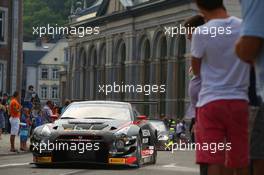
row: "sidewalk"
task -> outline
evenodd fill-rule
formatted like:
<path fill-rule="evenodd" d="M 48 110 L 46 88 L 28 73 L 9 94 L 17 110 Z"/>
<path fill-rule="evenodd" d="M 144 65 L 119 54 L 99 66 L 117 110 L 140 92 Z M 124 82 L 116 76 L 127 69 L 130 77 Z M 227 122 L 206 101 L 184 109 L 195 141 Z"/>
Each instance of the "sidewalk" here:
<path fill-rule="evenodd" d="M 2 134 L 2 140 L 0 140 L 0 156 L 13 155 L 15 155 L 28 153 L 30 152 L 23 152 L 19 150 L 20 146 L 20 140 L 19 136 L 16 136 L 15 145 L 16 145 L 15 148 L 20 152 L 16 153 L 8 151 L 10 150 L 10 144 L 9 137 L 10 139 L 10 134 Z M 29 145 L 29 140 L 28 143 Z"/>

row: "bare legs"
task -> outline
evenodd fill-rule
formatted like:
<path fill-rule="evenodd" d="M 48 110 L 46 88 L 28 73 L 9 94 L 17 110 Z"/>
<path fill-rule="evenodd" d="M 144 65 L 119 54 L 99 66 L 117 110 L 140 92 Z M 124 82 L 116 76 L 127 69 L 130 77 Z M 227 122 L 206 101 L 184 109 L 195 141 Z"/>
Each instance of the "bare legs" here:
<path fill-rule="evenodd" d="M 17 136 L 13 135 L 10 135 L 10 142 L 11 146 L 10 151 L 12 152 L 16 152 L 15 147 L 15 137 Z"/>

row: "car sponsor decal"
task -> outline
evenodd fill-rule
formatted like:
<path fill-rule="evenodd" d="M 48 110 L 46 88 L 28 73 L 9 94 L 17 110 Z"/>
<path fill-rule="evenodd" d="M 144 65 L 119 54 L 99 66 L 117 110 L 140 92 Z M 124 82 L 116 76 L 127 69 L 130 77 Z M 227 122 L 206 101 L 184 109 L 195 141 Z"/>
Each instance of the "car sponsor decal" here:
<path fill-rule="evenodd" d="M 142 130 L 143 137 L 151 136 L 150 135 L 150 131 L 146 129 L 144 130 Z"/>
<path fill-rule="evenodd" d="M 149 142 L 149 139 L 147 138 L 143 138 L 142 141 L 143 144 L 145 144 Z"/>
<path fill-rule="evenodd" d="M 141 153 L 143 157 L 146 157 L 152 155 L 154 152 L 154 150 L 146 149 L 147 150 L 142 150 Z"/>
<path fill-rule="evenodd" d="M 149 146 L 149 149 L 154 150 L 154 146 Z"/>
<path fill-rule="evenodd" d="M 125 164 L 126 163 L 126 159 L 124 158 L 109 158 L 109 164 Z"/>
<path fill-rule="evenodd" d="M 39 163 L 51 163 L 52 161 L 52 157 L 48 156 L 50 157 L 34 157 L 33 160 L 34 162 Z"/>

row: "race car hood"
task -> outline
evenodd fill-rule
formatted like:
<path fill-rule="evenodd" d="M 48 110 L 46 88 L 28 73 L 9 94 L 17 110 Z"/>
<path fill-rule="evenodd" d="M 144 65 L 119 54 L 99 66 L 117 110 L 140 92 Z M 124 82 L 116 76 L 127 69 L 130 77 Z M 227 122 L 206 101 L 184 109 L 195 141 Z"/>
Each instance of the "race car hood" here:
<path fill-rule="evenodd" d="M 132 123 L 129 121 L 116 120 L 108 119 L 65 119 L 61 119 L 59 120 L 58 120 L 54 123 L 53 128 L 60 131 L 64 130 L 65 131 L 82 131 L 86 130 L 93 131 L 93 130 L 100 131 L 113 131 L 113 132 L 122 128 Z"/>

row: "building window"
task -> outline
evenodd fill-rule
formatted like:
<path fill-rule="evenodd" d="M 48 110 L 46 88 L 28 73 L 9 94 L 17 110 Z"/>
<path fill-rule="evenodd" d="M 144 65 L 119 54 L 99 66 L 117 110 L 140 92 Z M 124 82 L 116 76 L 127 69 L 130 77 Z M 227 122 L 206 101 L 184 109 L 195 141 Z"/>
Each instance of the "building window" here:
<path fill-rule="evenodd" d="M 1 8 L 0 6 L 0 44 L 6 44 L 7 40 L 7 9 L 5 8 Z"/>
<path fill-rule="evenodd" d="M 41 98 L 43 99 L 47 99 L 48 95 L 48 88 L 44 86 L 42 87 L 41 88 Z"/>
<path fill-rule="evenodd" d="M 48 69 L 46 68 L 42 68 L 41 71 L 41 79 L 48 79 Z"/>
<path fill-rule="evenodd" d="M 59 69 L 58 68 L 54 68 L 53 70 L 52 68 L 52 78 L 53 80 L 57 80 L 59 77 L 59 73 L 58 75 Z"/>
<path fill-rule="evenodd" d="M 57 99 L 58 97 L 58 87 L 54 86 L 56 87 L 52 87 L 51 97 L 54 99 Z"/>

